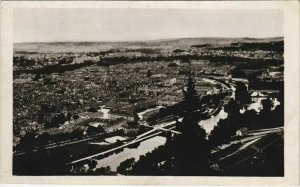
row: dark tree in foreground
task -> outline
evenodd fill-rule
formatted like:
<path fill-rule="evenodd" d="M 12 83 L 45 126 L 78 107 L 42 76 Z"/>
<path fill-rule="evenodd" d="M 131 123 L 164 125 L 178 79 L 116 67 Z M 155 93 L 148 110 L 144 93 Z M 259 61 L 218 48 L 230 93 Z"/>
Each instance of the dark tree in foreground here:
<path fill-rule="evenodd" d="M 270 128 L 279 126 L 279 124 L 277 120 L 276 121 L 277 116 L 275 116 L 276 112 L 278 115 L 278 111 L 279 107 L 274 111 L 272 110 L 274 106 L 274 102 L 269 97 L 265 99 L 264 99 L 261 101 L 262 109 L 259 113 L 260 121 L 260 127 L 263 128 Z M 283 113 L 280 115 L 283 116 Z"/>
<path fill-rule="evenodd" d="M 245 84 L 241 82 L 237 82 L 236 87 L 235 95 L 236 101 L 237 101 L 242 105 L 249 104 L 251 101 L 251 97 L 249 93 L 248 92 L 247 88 Z"/>
<path fill-rule="evenodd" d="M 25 154 L 21 156 L 14 156 L 13 159 L 13 174 L 16 175 L 43 176 L 41 175 L 65 175 L 67 172 L 67 168 L 65 164 L 68 160 L 69 156 L 67 152 L 62 149 L 59 148 L 54 150 L 50 152 L 44 148 L 43 147 L 38 149 L 34 152 L 28 152 Z"/>
<path fill-rule="evenodd" d="M 198 95 L 195 90 L 193 79 L 190 76 L 188 80 L 187 88 L 184 92 L 185 96 L 181 106 L 183 118 L 182 122 L 177 121 L 176 130 L 182 133 L 179 135 L 174 135 L 166 134 L 167 138 L 166 144 L 155 149 L 151 152 L 141 156 L 136 163 L 131 163 L 129 165 L 125 164 L 120 165 L 119 170 L 126 174 L 133 175 L 153 176 L 162 175 L 192 176 L 211 175 L 211 171 L 208 160 L 209 147 L 206 138 L 206 133 L 204 129 L 198 125 L 200 112 L 199 111 L 200 104 Z M 130 170 L 131 164 L 133 164 L 131 172 Z"/>
<path fill-rule="evenodd" d="M 42 146 L 46 146 L 49 142 L 51 138 L 50 134 L 47 132 L 42 133 L 40 136 L 38 136 L 36 140 L 38 145 L 39 146 L 44 147 Z"/>
<path fill-rule="evenodd" d="M 263 107 L 261 111 L 261 112 L 266 113 L 270 113 L 274 105 L 273 100 L 272 102 L 271 98 L 268 97 L 268 98 L 261 101 L 262 107 Z"/>
<path fill-rule="evenodd" d="M 252 130 L 257 128 L 258 120 L 258 113 L 253 109 L 249 110 L 248 110 L 243 113 L 242 118 L 242 123 L 248 130 Z"/>
<path fill-rule="evenodd" d="M 21 138 L 20 143 L 20 148 L 24 150 L 25 151 L 31 151 L 35 145 L 36 142 L 35 139 L 36 134 L 33 132 L 28 132 L 28 134 L 27 132 L 23 138 Z"/>
<path fill-rule="evenodd" d="M 192 77 L 189 77 L 186 91 L 184 91 L 183 112 L 184 117 L 181 123 L 179 123 L 177 129 L 182 133 L 174 138 L 174 151 L 175 155 L 174 164 L 174 174 L 177 175 L 191 176 L 198 175 L 208 175 L 210 170 L 209 167 L 207 155 L 209 147 L 206 138 L 206 133 L 204 129 L 198 125 L 199 120 L 198 116 L 199 116 L 198 110 L 200 106 L 199 96 L 197 95 Z"/>
<path fill-rule="evenodd" d="M 225 119 L 221 119 L 211 132 L 209 136 L 210 145 L 214 148 L 216 146 L 222 145 L 223 144 L 236 134 L 237 129 L 241 127 L 240 125 L 241 123 L 241 115 L 239 111 L 240 110 L 240 106 L 236 103 L 236 101 L 232 99 L 224 108 L 226 113 L 228 113 L 228 117 Z"/>
<path fill-rule="evenodd" d="M 124 175 L 128 175 L 130 170 L 131 170 L 135 163 L 135 159 L 133 158 L 129 158 L 131 159 L 128 159 L 120 163 L 120 164 L 117 168 L 117 173 L 123 174 Z"/>
<path fill-rule="evenodd" d="M 184 95 L 184 109 L 183 107 L 184 112 L 188 115 L 192 114 L 199 109 L 200 104 L 199 97 L 196 92 L 195 87 L 195 85 L 192 77 L 190 76 L 189 75 L 188 80 L 186 91 L 184 90 L 183 89 Z"/>

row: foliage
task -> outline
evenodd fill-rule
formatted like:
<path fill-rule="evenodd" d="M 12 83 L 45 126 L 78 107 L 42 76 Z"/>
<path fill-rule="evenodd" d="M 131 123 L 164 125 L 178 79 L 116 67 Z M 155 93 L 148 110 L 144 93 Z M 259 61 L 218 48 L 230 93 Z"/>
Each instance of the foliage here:
<path fill-rule="evenodd" d="M 193 80 L 191 76 L 189 76 L 186 91 L 184 91 L 183 112 L 184 117 L 181 123 L 178 123 L 177 129 L 182 133 L 179 135 L 174 137 L 173 143 L 176 145 L 172 146 L 175 148 L 174 153 L 174 175 L 207 175 L 210 171 L 207 157 L 209 149 L 208 143 L 206 139 L 206 133 L 204 129 L 198 125 L 199 119 L 198 115 L 199 115 L 200 102 L 199 97 L 196 92 Z"/>
<path fill-rule="evenodd" d="M 140 127 L 138 126 L 140 126 L 138 122 L 134 121 L 130 121 L 132 122 L 128 122 L 127 125 L 129 129 L 135 129 Z"/>
<path fill-rule="evenodd" d="M 249 93 L 248 92 L 247 88 L 245 84 L 240 82 L 237 82 L 236 84 L 236 88 L 235 95 L 236 101 L 240 102 L 241 105 L 248 104 L 251 102 L 251 98 Z"/>
<path fill-rule="evenodd" d="M 92 107 L 92 108 L 87 109 L 87 112 L 93 112 L 94 113 L 98 111 L 96 108 Z"/>
<path fill-rule="evenodd" d="M 133 158 L 129 158 L 131 159 L 128 159 L 120 163 L 120 164 L 117 168 L 117 173 L 123 174 L 124 175 L 128 175 L 129 173 L 130 170 L 131 172 L 133 165 L 134 167 L 135 162 L 135 159 Z"/>
<path fill-rule="evenodd" d="M 102 133 L 106 133 L 105 132 L 104 128 L 99 125 L 100 126 L 95 127 L 93 126 L 89 126 L 86 131 L 87 133 L 87 135 L 94 135 Z"/>
<path fill-rule="evenodd" d="M 47 145 L 51 139 L 51 137 L 49 133 L 47 132 L 42 133 L 40 136 L 39 135 L 36 139 L 37 145 L 43 147 Z"/>
<path fill-rule="evenodd" d="M 215 147 L 223 144 L 236 134 L 237 129 L 240 128 L 241 120 L 240 107 L 236 102 L 235 100 L 231 99 L 227 105 L 225 105 L 224 110 L 228 113 L 228 117 L 225 119 L 221 119 L 211 132 L 208 138 L 209 138 L 210 145 L 213 149 Z"/>
<path fill-rule="evenodd" d="M 20 139 L 20 143 L 19 147 L 25 151 L 29 151 L 30 150 L 34 147 L 36 142 L 35 139 L 36 134 L 35 133 L 30 131 L 31 132 L 27 132 L 24 137 Z"/>
<path fill-rule="evenodd" d="M 175 63 L 170 63 L 169 62 L 168 67 L 177 67 L 177 64 Z"/>
<path fill-rule="evenodd" d="M 45 176 L 54 175 L 64 175 L 66 174 L 68 169 L 65 164 L 68 160 L 69 156 L 63 149 L 57 149 L 50 152 L 49 152 L 44 148 L 40 148 L 35 152 L 29 152 L 21 156 L 14 156 L 13 165 L 13 171 L 15 175 L 29 175 L 36 176 L 47 175 Z"/>
<path fill-rule="evenodd" d="M 147 77 L 151 77 L 152 75 L 152 73 L 150 69 L 148 69 L 146 75 Z"/>

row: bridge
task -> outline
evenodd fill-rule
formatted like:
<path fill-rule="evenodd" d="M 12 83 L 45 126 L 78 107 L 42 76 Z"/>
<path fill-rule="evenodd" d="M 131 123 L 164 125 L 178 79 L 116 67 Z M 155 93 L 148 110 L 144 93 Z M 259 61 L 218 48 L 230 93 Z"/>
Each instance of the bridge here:
<path fill-rule="evenodd" d="M 148 127 L 153 129 L 147 132 L 151 132 L 152 131 L 153 132 L 159 130 L 157 131 L 161 131 L 170 132 L 176 134 L 181 134 L 181 132 L 173 130 L 175 127 L 167 128 L 162 127 L 158 126 L 159 127 L 155 126 L 144 125 L 142 126 Z M 138 136 L 137 138 L 139 138 Z"/>
<path fill-rule="evenodd" d="M 170 132 L 176 134 L 180 134 L 182 133 L 174 130 L 171 130 L 175 128 L 176 127 L 173 127 L 169 129 L 164 128 L 160 127 L 156 128 L 159 130 Z"/>
<path fill-rule="evenodd" d="M 273 93 L 279 93 L 279 90 L 248 90 L 248 93 L 259 92 Z"/>
<path fill-rule="evenodd" d="M 180 134 L 182 133 L 174 130 L 172 130 L 176 127 L 167 128 L 168 126 L 172 126 L 176 124 L 176 121 L 173 121 L 165 123 L 159 125 L 151 126 L 146 123 L 140 125 L 147 127 L 152 128 L 151 130 L 138 136 L 137 136 L 135 140 L 137 140 L 146 135 L 151 133 L 155 131 L 161 131 L 170 132 L 174 134 Z M 183 118 L 179 119 L 180 120 Z"/>
<path fill-rule="evenodd" d="M 153 128 L 152 129 L 144 133 L 139 135 L 133 140 L 129 142 L 114 148 L 110 149 L 106 151 L 102 152 L 80 159 L 73 161 L 67 164 L 73 164 L 78 163 L 85 160 L 93 158 L 99 156 L 114 152 L 115 151 L 129 146 L 145 140 L 151 138 L 160 134 L 167 131 L 175 134 L 180 134 L 180 132 L 171 129 L 176 127 L 172 127 L 169 129 L 166 127 L 174 125 L 176 124 L 176 121 L 170 121 L 172 122 L 165 123 L 158 125 L 154 126 L 150 126 L 147 124 L 143 124 L 143 126 L 149 127 Z M 154 132 L 157 131 L 159 132 Z"/>

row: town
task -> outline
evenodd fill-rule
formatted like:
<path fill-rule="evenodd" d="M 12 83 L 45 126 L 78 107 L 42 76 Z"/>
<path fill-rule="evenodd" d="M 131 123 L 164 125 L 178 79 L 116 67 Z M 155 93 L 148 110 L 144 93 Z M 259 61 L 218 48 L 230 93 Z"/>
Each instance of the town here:
<path fill-rule="evenodd" d="M 275 149 L 281 155 L 283 136 L 283 87 L 284 83 L 283 38 L 271 38 L 261 39 L 249 38 L 231 39 L 214 38 L 210 39 L 182 39 L 166 41 L 111 43 L 110 47 L 101 43 L 27 43 L 15 44 L 13 61 L 13 128 L 14 174 L 21 175 L 82 175 L 180 175 L 183 173 L 166 172 L 172 170 L 173 157 L 159 159 L 155 164 L 158 168 L 140 171 L 145 159 L 142 154 L 158 154 L 167 150 L 171 153 L 173 144 L 167 142 L 176 142 L 176 136 L 183 136 L 185 129 L 179 125 L 184 124 L 188 114 L 196 113 L 197 125 L 205 131 L 205 140 L 209 142 L 209 167 L 212 172 L 204 175 L 236 175 L 241 167 L 257 168 L 261 166 L 268 154 Z M 131 159 L 121 155 L 111 164 L 109 158 L 129 150 L 135 150 Z M 189 93 L 198 99 L 191 102 L 188 98 Z M 196 103 L 200 104 L 192 110 L 191 103 Z M 283 171 L 274 171 L 274 175 L 281 175 Z M 50 163 L 43 163 L 42 154 Z M 277 161 L 284 162 L 279 155 Z M 49 164 L 56 162 L 57 168 Z M 41 160 L 39 165 L 34 164 L 37 160 Z M 188 102 L 191 109 L 185 109 Z M 144 146 L 148 142 L 152 146 Z M 254 175 L 250 172 L 244 175 Z"/>

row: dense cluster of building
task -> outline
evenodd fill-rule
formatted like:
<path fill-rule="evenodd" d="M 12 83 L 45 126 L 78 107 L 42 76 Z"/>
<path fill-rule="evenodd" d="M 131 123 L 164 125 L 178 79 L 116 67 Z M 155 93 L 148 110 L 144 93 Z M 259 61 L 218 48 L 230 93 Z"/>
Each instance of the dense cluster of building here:
<path fill-rule="evenodd" d="M 208 60 L 190 60 L 188 64 L 176 59 L 167 62 L 163 61 L 146 61 L 131 63 L 119 63 L 106 66 L 98 65 L 101 59 L 124 57 L 128 58 L 145 57 L 197 55 L 221 56 L 231 56 L 247 58 L 263 58 L 282 59 L 283 55 L 275 52 L 258 50 L 254 51 L 234 51 L 230 50 L 199 48 L 195 47 L 187 50 L 157 50 L 147 51 L 110 50 L 106 52 L 92 53 L 72 53 L 68 54 L 52 53 L 15 53 L 14 58 L 14 71 L 21 71 L 14 75 L 14 101 L 13 120 L 15 140 L 29 132 L 33 131 L 39 134 L 46 132 L 53 134 L 68 132 L 78 128 L 86 132 L 89 126 L 101 125 L 107 133 L 120 129 L 129 130 L 127 122 L 135 120 L 135 115 L 139 114 L 140 119 L 145 120 L 154 113 L 158 112 L 160 108 L 173 105 L 181 101 L 183 97 L 182 89 L 185 87 L 187 78 L 185 72 L 192 69 L 195 75 L 214 75 L 230 77 L 230 73 L 235 66 L 226 63 L 218 66 L 212 66 Z M 51 65 L 82 64 L 92 62 L 94 64 L 70 71 L 43 74 L 26 72 L 22 70 L 32 70 Z M 219 92 L 223 87 L 203 79 L 201 76 L 195 76 L 196 90 L 199 95 L 205 95 Z M 270 69 L 260 75 L 260 79 L 283 79 L 283 71 L 274 70 Z"/>
<path fill-rule="evenodd" d="M 39 131 L 43 130 L 43 124 L 55 120 L 57 116 L 62 114 L 66 119 L 69 114 L 68 120 L 63 120 L 61 126 L 70 121 L 84 118 L 91 118 L 104 117 L 100 109 L 103 105 L 110 110 L 110 114 L 109 118 L 123 118 L 127 120 L 132 120 L 135 113 L 140 112 L 159 105 L 164 106 L 172 105 L 182 100 L 183 95 L 182 90 L 186 83 L 186 75 L 178 73 L 188 65 L 186 64 L 179 65 L 175 67 L 168 67 L 168 63 L 159 62 L 155 63 L 148 63 L 125 64 L 113 65 L 108 67 L 96 66 L 85 67 L 71 72 L 66 72 L 62 74 L 53 73 L 49 75 L 43 75 L 38 79 L 33 81 L 35 75 L 31 74 L 21 74 L 14 79 L 14 121 L 15 135 L 23 135 L 29 130 Z M 210 92 L 216 91 L 214 85 L 197 77 L 197 92 L 204 95 Z M 197 64 L 193 63 L 192 65 L 196 72 L 199 68 L 202 72 L 207 65 L 202 63 Z M 55 128 L 49 128 L 48 132 L 55 131 Z M 45 112 L 41 107 L 45 105 L 47 109 Z M 56 128 L 66 130 L 65 126 Z M 93 109 L 96 111 L 88 112 Z M 71 128 L 71 125 L 67 125 Z"/>

